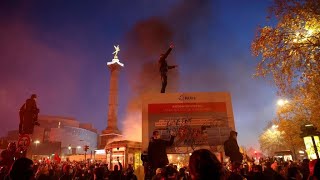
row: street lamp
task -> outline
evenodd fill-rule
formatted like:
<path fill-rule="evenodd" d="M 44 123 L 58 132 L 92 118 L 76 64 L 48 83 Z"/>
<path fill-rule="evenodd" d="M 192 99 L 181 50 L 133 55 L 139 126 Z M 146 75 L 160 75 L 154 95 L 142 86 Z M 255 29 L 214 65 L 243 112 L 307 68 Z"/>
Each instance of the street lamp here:
<path fill-rule="evenodd" d="M 277 105 L 281 107 L 289 103 L 290 102 L 286 99 L 280 99 L 277 101 Z"/>
<path fill-rule="evenodd" d="M 281 115 L 289 103 L 290 102 L 286 99 L 278 99 L 277 102 L 277 108 L 278 106 L 277 113 L 278 118 L 279 120 L 283 119 L 281 117 Z"/>
<path fill-rule="evenodd" d="M 71 145 L 68 146 L 69 154 L 71 154 Z"/>
<path fill-rule="evenodd" d="M 36 144 L 36 148 L 37 146 L 40 142 L 39 140 L 35 140 L 34 143 Z"/>
<path fill-rule="evenodd" d="M 35 140 L 34 143 L 36 147 L 35 148 L 35 153 L 34 151 L 35 154 L 33 155 L 38 154 L 40 153 L 36 151 L 38 151 L 37 145 L 38 146 L 39 143 L 40 145 L 40 141 L 39 140 Z"/>

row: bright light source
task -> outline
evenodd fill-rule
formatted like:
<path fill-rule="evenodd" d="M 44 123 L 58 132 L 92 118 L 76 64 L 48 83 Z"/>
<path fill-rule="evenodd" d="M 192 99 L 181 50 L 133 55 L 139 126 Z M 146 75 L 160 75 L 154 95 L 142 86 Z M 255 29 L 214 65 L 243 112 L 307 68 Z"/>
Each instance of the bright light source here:
<path fill-rule="evenodd" d="M 112 157 L 114 157 L 117 156 L 115 157 L 125 156 L 122 154 L 113 154 Z"/>
<path fill-rule="evenodd" d="M 100 154 L 105 155 L 106 153 L 107 152 L 103 149 L 99 149 L 101 150 L 95 150 L 96 154 Z"/>
<path fill-rule="evenodd" d="M 71 150 L 71 146 L 69 146 L 68 149 Z"/>
<path fill-rule="evenodd" d="M 39 144 L 41 142 L 39 140 L 35 140 L 34 142 L 35 144 Z"/>
<path fill-rule="evenodd" d="M 193 153 L 189 153 L 189 156 L 193 155 L 191 154 Z"/>
<path fill-rule="evenodd" d="M 284 105 L 289 103 L 289 101 L 285 99 L 280 99 L 277 101 L 277 105 L 280 106 L 284 106 Z"/>

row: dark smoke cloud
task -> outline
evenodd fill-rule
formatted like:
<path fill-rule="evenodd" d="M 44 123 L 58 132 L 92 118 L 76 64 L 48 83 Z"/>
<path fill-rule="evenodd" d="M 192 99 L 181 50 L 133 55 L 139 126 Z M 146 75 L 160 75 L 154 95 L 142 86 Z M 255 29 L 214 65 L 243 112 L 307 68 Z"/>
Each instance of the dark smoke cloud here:
<path fill-rule="evenodd" d="M 130 85 L 134 91 L 132 100 L 128 104 L 126 119 L 123 122 L 124 135 L 129 134 L 135 134 L 140 135 L 131 140 L 141 141 L 141 126 L 133 127 L 134 124 L 141 124 L 141 110 L 141 102 L 140 100 L 143 95 L 149 93 L 160 93 L 161 83 L 157 62 L 159 55 L 167 50 L 171 42 L 173 42 L 177 49 L 173 49 L 172 53 L 167 57 L 168 65 L 177 64 L 177 51 L 181 51 L 179 53 L 187 52 L 192 46 L 192 41 L 198 36 L 193 36 L 194 33 L 206 33 L 209 31 L 208 27 L 211 23 L 210 15 L 213 10 L 211 1 L 207 0 L 202 1 L 192 0 L 190 1 L 183 1 L 173 7 L 169 15 L 160 17 L 152 17 L 136 23 L 130 32 L 129 30 L 126 38 L 126 42 L 128 51 L 124 54 L 125 59 L 128 59 L 126 72 L 129 79 Z M 179 66 L 178 69 L 170 70 L 168 74 L 168 81 L 167 92 L 176 92 L 179 88 L 179 76 Z M 201 27 L 199 31 L 197 25 Z"/>
<path fill-rule="evenodd" d="M 159 74 L 157 61 L 160 54 L 166 51 L 173 39 L 173 33 L 170 27 L 160 18 L 153 17 L 149 19 L 141 21 L 134 25 L 133 29 L 127 34 L 126 43 L 128 46 L 129 51 L 124 53 L 125 59 L 128 59 L 128 69 L 127 69 L 130 85 L 134 89 L 136 94 L 140 95 L 147 92 L 154 92 L 159 91 L 160 83 L 160 78 Z M 173 51 L 168 58 L 168 63 L 175 63 Z M 173 82 L 177 80 L 177 78 L 172 78 Z"/>

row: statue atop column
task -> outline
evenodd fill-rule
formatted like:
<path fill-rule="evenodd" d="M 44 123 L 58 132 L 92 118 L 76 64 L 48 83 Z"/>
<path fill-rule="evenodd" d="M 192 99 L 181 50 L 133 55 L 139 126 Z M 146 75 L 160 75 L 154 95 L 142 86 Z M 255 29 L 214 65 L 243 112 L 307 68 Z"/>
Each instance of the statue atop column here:
<path fill-rule="evenodd" d="M 120 49 L 119 45 L 115 46 L 114 44 L 115 51 L 111 54 L 114 54 L 114 57 L 112 61 L 107 63 L 107 65 L 111 65 L 116 63 L 120 65 L 120 66 L 124 66 L 124 65 L 122 62 L 121 64 L 118 58 L 118 54 L 120 50 Z"/>

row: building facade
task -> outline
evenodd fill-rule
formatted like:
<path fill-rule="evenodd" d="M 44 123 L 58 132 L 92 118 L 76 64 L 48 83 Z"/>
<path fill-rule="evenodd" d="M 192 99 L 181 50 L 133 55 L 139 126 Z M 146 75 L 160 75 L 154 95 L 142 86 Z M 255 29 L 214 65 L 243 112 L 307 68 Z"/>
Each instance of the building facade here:
<path fill-rule="evenodd" d="M 54 116 L 39 116 L 39 122 L 42 126 L 36 126 L 34 132 L 33 137 L 34 141 L 39 140 L 37 141 L 44 142 L 61 142 L 61 154 L 63 155 L 80 154 L 84 154 L 84 146 L 87 145 L 89 146 L 89 151 L 94 151 L 97 147 L 97 143 L 98 137 L 97 130 L 93 128 L 92 124 L 83 124 L 77 121 L 73 118 Z"/>
<path fill-rule="evenodd" d="M 34 155 L 39 156 L 51 157 L 54 154 L 58 154 L 61 156 L 66 156 L 78 154 L 85 154 L 84 147 L 86 145 L 90 146 L 86 153 L 89 154 L 93 152 L 97 149 L 98 143 L 98 136 L 97 129 L 93 128 L 92 124 L 86 123 L 79 123 L 76 119 L 67 117 L 53 116 L 41 115 L 37 118 L 41 126 L 35 126 L 33 135 L 31 137 L 32 142 L 28 150 L 29 155 L 34 156 Z M 8 142 L 13 142 L 17 141 L 19 137 L 18 134 L 19 134 L 18 130 L 8 131 L 7 137 L 2 138 Z"/>

